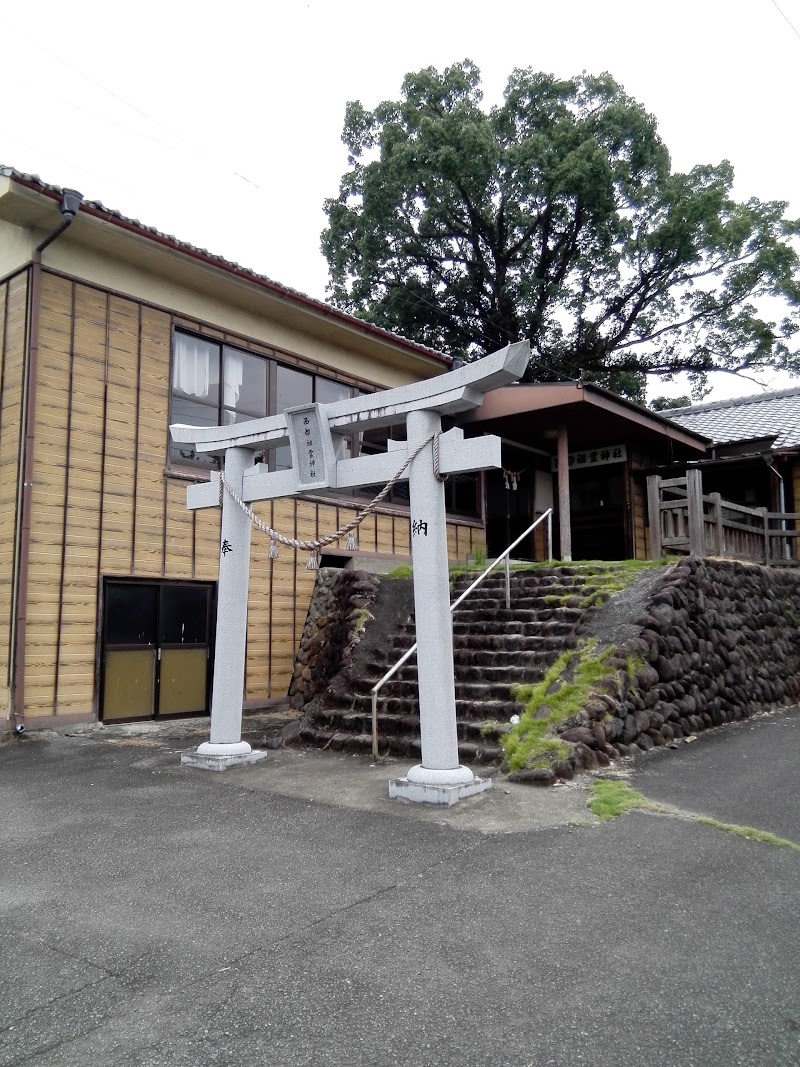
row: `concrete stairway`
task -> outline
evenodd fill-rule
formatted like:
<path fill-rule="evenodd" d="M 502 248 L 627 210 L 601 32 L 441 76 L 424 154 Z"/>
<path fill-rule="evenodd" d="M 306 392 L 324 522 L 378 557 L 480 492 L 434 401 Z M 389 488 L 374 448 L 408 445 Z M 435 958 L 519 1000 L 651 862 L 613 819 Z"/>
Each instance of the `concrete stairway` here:
<path fill-rule="evenodd" d="M 504 577 L 488 577 L 453 614 L 454 663 L 459 754 L 463 763 L 499 763 L 502 758 L 501 738 L 510 727 L 510 717 L 523 711 L 510 692 L 512 684 L 538 682 L 562 652 L 575 647 L 592 610 L 587 603 L 598 592 L 592 583 L 569 566 L 513 572 L 511 579 L 511 608 L 506 610 Z M 334 680 L 322 704 L 305 720 L 296 741 L 348 752 L 371 753 L 371 688 L 414 642 L 414 618 L 400 619 L 389 640 L 371 652 L 367 659 Z M 416 655 L 381 689 L 378 704 L 378 733 L 380 754 L 419 760 L 420 752 Z M 457 578 L 453 591 L 453 600 L 467 587 L 472 578 Z"/>

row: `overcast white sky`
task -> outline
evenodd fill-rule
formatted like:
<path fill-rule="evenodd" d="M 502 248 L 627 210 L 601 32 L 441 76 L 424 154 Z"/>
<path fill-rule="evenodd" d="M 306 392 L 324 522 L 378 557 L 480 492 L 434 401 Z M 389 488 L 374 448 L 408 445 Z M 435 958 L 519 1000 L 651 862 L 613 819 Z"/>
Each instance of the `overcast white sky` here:
<path fill-rule="evenodd" d="M 430 65 L 440 68 L 469 56 L 481 68 L 487 104 L 499 100 L 509 71 L 519 66 L 563 75 L 607 70 L 656 117 L 676 170 L 728 158 L 735 167 L 737 196 L 788 200 L 790 214 L 800 217 L 800 152 L 797 133 L 800 0 L 490 0 L 403 0 L 399 3 L 359 0 L 262 0 L 261 4 L 232 0 L 222 4 L 168 0 L 43 2 L 5 7 L 0 48 L 5 93 L 0 122 L 0 161 L 59 185 L 74 186 L 93 199 L 324 300 L 328 268 L 319 250 L 324 197 L 335 196 L 347 160 L 340 138 L 345 102 L 359 98 L 367 107 L 398 96 L 404 73 Z M 752 383 L 724 377 L 713 396 L 757 392 Z M 789 383 L 773 379 L 772 389 Z"/>

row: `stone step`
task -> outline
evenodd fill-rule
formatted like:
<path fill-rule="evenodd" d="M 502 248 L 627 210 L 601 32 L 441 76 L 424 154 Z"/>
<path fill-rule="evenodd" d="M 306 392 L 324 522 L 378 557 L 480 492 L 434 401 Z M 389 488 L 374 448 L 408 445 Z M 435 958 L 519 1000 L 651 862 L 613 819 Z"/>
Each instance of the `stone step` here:
<path fill-rule="evenodd" d="M 512 606 L 512 608 L 499 607 L 475 610 L 468 609 L 464 610 L 459 609 L 452 617 L 454 627 L 485 626 L 491 623 L 496 623 L 498 629 L 513 621 L 534 626 L 542 625 L 547 622 L 556 622 L 563 625 L 575 625 L 584 616 L 586 609 L 579 606 L 569 607 L 556 607 L 537 609 L 520 609 Z"/>
<path fill-rule="evenodd" d="M 539 615 L 538 620 L 521 620 L 513 614 L 505 621 L 499 620 L 480 621 L 476 619 L 469 622 L 456 621 L 453 625 L 453 634 L 460 636 L 472 635 L 493 636 L 516 635 L 520 636 L 543 633 L 558 633 L 566 635 L 581 623 L 586 613 L 576 610 L 568 616 L 564 614 L 545 620 Z M 547 630 L 543 625 L 547 621 L 556 623 L 556 628 Z M 571 609 L 562 609 L 565 613 Z"/>
<path fill-rule="evenodd" d="M 552 652 L 540 652 L 542 653 L 526 654 L 522 660 L 517 656 L 502 663 L 497 663 L 497 654 L 488 657 L 490 665 L 470 663 L 454 663 L 454 675 L 456 684 L 479 682 L 492 686 L 509 686 L 515 684 L 524 684 L 536 673 L 537 680 L 553 659 Z M 396 681 L 417 683 L 417 667 L 406 665 L 383 686 L 382 690 Z M 369 686 L 370 690 L 376 682 L 372 681 Z"/>
<path fill-rule="evenodd" d="M 517 667 L 528 669 L 536 669 L 549 666 L 561 653 L 577 644 L 577 638 L 555 638 L 545 638 L 523 639 L 526 643 L 526 647 L 519 647 L 488 649 L 478 641 L 474 647 L 454 649 L 454 667 L 459 671 L 463 666 L 494 668 L 501 670 Z"/>
<path fill-rule="evenodd" d="M 505 596 L 475 599 L 469 597 L 452 612 L 455 618 L 464 611 L 484 612 L 490 612 L 498 610 L 511 611 L 533 611 L 552 610 L 560 607 L 575 608 L 581 608 L 585 600 L 596 595 L 599 591 L 592 589 L 583 591 L 578 595 L 566 594 L 562 597 L 530 596 L 512 595 L 510 609 L 505 606 Z"/>
<path fill-rule="evenodd" d="M 584 597 L 570 597 L 561 602 L 550 601 L 543 598 L 522 598 L 515 600 L 512 596 L 511 607 L 506 609 L 504 598 L 474 602 L 470 600 L 466 601 L 453 612 L 452 616 L 455 621 L 467 621 L 473 619 L 480 621 L 515 618 L 533 622 L 562 618 L 566 620 L 579 619 L 588 609 L 584 604 Z M 395 638 L 407 639 L 409 643 L 413 643 L 415 632 L 415 623 L 412 619 L 395 630 Z M 596 591 L 592 591 L 589 595 L 593 596 Z"/>
<path fill-rule="evenodd" d="M 354 734 L 305 726 L 300 732 L 297 739 L 301 744 L 308 744 L 336 751 L 348 752 L 371 756 L 372 743 L 370 734 Z M 465 741 L 458 744 L 459 760 L 465 764 L 497 764 L 502 760 L 503 752 L 501 746 L 490 743 L 481 743 Z M 379 736 L 379 750 L 382 756 L 390 756 L 417 761 L 421 759 L 421 744 L 418 738 L 407 736 L 389 736 L 383 737 Z"/>
<path fill-rule="evenodd" d="M 563 651 L 574 648 L 577 641 L 574 626 L 563 626 L 558 623 L 544 623 L 542 633 L 507 634 L 477 634 L 465 633 L 453 634 L 453 663 L 484 663 L 488 666 L 494 663 L 495 657 L 511 660 L 520 656 L 540 656 L 553 655 L 554 660 Z M 395 665 L 405 650 L 388 647 L 384 649 L 374 649 L 365 666 L 375 673 L 375 682 L 391 667 Z M 406 665 L 414 666 L 417 661 L 416 652 L 406 660 Z"/>
<path fill-rule="evenodd" d="M 372 725 L 371 715 L 363 713 L 331 708 L 318 711 L 314 718 L 314 727 L 330 731 L 371 735 Z M 498 743 L 500 737 L 510 729 L 510 724 L 497 722 L 492 720 L 478 721 L 457 720 L 457 736 L 460 741 Z M 419 717 L 412 715 L 407 716 L 384 713 L 378 716 L 378 736 L 412 736 L 418 738 L 420 732 Z"/>
<path fill-rule="evenodd" d="M 477 647 L 473 638 L 484 643 L 485 648 L 503 648 L 505 638 L 516 638 L 535 639 L 545 637 L 567 638 L 573 635 L 585 613 L 576 611 L 574 619 L 561 616 L 550 617 L 521 621 L 512 613 L 505 619 L 487 620 L 453 621 L 453 648 Z M 391 663 L 395 662 L 415 643 L 406 637 L 395 636 L 387 642 L 385 653 Z"/>
<path fill-rule="evenodd" d="M 456 702 L 462 701 L 481 702 L 511 699 L 510 687 L 512 683 L 505 679 L 493 682 L 481 681 L 479 673 L 474 679 L 462 681 L 457 677 L 455 681 L 455 694 Z M 418 686 L 416 676 L 408 679 L 393 678 L 386 682 L 379 692 L 378 700 L 388 700 L 395 697 L 412 700 L 418 698 Z M 366 696 L 372 687 L 357 690 L 354 685 L 354 691 Z"/>
<path fill-rule="evenodd" d="M 515 584 L 512 580 L 510 587 L 512 603 L 516 600 L 550 601 L 554 598 L 575 597 L 582 599 L 597 588 L 596 583 L 566 583 L 559 585 L 548 585 L 540 586 Z M 481 586 L 469 593 L 462 603 L 466 605 L 473 603 L 505 602 L 505 583 L 500 583 L 492 587 Z M 456 601 L 463 591 L 459 592 L 453 588 L 451 602 Z"/>
<path fill-rule="evenodd" d="M 510 578 L 510 587 L 544 590 L 563 588 L 579 588 L 596 582 L 595 576 L 575 573 L 564 573 L 556 572 L 546 573 L 534 571 L 512 571 Z M 505 575 L 501 568 L 485 578 L 474 591 L 475 593 L 484 592 L 488 590 L 494 591 L 505 588 Z M 464 592 L 475 579 L 459 576 L 453 583 L 452 590 L 457 594 Z"/>
<path fill-rule="evenodd" d="M 515 653 L 534 652 L 543 650 L 556 651 L 575 646 L 577 639 L 571 627 L 566 633 L 555 624 L 547 624 L 553 629 L 545 629 L 542 633 L 530 632 L 530 628 L 526 628 L 524 632 L 519 633 L 483 634 L 461 633 L 454 635 L 454 656 L 461 652 L 485 652 L 511 655 Z"/>
<path fill-rule="evenodd" d="M 524 706 L 510 698 L 504 699 L 478 700 L 456 699 L 456 717 L 463 720 L 508 722 L 513 714 L 521 714 Z M 380 696 L 378 703 L 379 714 L 410 715 L 419 715 L 419 704 L 418 697 L 388 697 Z M 371 714 L 371 700 L 368 695 L 354 694 L 351 704 L 351 710 Z"/>
<path fill-rule="evenodd" d="M 484 647 L 503 648 L 503 639 L 509 637 L 523 637 L 527 639 L 537 639 L 545 637 L 567 638 L 573 635 L 583 613 L 579 613 L 579 620 L 567 620 L 557 617 L 539 621 L 527 621 L 521 624 L 512 613 L 510 617 L 504 620 L 493 620 L 464 622 L 456 620 L 453 626 L 453 640 L 454 648 L 475 647 L 475 642 L 469 639 L 474 638 L 485 643 Z M 382 659 L 384 652 L 387 658 L 394 662 L 406 652 L 414 642 L 404 638 L 396 637 L 389 641 L 380 654 Z"/>
<path fill-rule="evenodd" d="M 528 635 L 474 635 L 466 634 L 454 635 L 454 664 L 497 666 L 507 662 L 511 666 L 531 663 L 548 662 L 554 659 L 563 651 L 576 646 L 578 638 L 571 627 L 568 634 Z M 375 650 L 364 666 L 365 670 L 376 682 L 400 657 L 403 651 L 390 648 Z M 412 654 L 401 671 L 416 666 L 416 654 Z"/>

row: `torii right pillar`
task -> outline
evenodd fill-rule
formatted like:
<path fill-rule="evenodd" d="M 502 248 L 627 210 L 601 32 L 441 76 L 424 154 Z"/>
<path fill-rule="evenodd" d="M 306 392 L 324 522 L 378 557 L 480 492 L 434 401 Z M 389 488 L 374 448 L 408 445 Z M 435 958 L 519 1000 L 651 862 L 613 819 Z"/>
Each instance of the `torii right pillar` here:
<path fill-rule="evenodd" d="M 418 802 L 448 805 L 491 788 L 491 780 L 477 777 L 469 768 L 459 763 L 456 717 L 452 625 L 450 601 L 445 497 L 444 485 L 434 474 L 432 441 L 412 462 L 409 472 L 411 511 L 411 537 L 416 629 L 422 763 L 409 769 L 405 777 L 389 781 L 389 796 Z M 407 448 L 411 452 L 441 429 L 441 415 L 432 411 L 412 411 L 407 418 Z"/>

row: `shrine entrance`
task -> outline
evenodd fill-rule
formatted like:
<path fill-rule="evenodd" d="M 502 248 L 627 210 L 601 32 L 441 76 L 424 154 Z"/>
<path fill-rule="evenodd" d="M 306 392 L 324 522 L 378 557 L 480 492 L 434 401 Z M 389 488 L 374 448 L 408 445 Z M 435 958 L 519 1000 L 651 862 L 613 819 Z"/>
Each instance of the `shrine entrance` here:
<path fill-rule="evenodd" d="M 556 488 L 551 468 L 551 456 L 544 449 L 502 437 L 502 469 L 485 471 L 486 501 L 485 518 L 487 558 L 497 558 L 529 528 L 532 522 L 549 509 L 555 511 Z M 545 534 L 545 527 L 539 526 L 515 546 L 513 554 L 515 560 L 543 561 L 547 559 L 550 549 Z"/>
<path fill-rule="evenodd" d="M 171 425 L 173 442 L 193 445 L 197 452 L 222 456 L 222 471 L 203 484 L 188 487 L 188 508 L 221 508 L 220 560 L 210 740 L 182 758 L 183 763 L 214 770 L 266 756 L 241 739 L 251 529 L 256 528 L 271 539 L 270 558 L 277 557 L 279 544 L 310 551 L 308 567 L 317 567 L 321 550 L 347 536 L 347 548 L 356 546 L 357 528 L 399 481 L 408 481 L 418 669 L 422 762 L 389 783 L 389 796 L 414 801 L 449 804 L 490 788 L 492 780 L 478 778 L 458 760 L 445 498 L 446 476 L 500 467 L 501 439 L 490 435 L 467 440 L 459 427 L 442 432 L 442 417 L 478 407 L 488 391 L 518 379 L 529 362 L 529 343 L 521 341 L 440 377 L 330 404 L 311 404 L 286 409 L 283 414 L 230 426 L 206 427 Z M 307 541 L 287 536 L 259 519 L 248 504 L 262 500 L 360 487 L 386 481 L 384 487 L 355 518 L 339 529 Z M 405 440 L 395 440 L 386 454 L 348 458 L 345 440 L 351 433 L 405 424 Z M 286 470 L 271 470 L 257 457 L 289 443 L 292 466 Z"/>
<path fill-rule="evenodd" d="M 632 553 L 626 505 L 624 469 L 621 464 L 570 470 L 570 515 L 573 559 L 621 560 L 629 558 Z"/>

